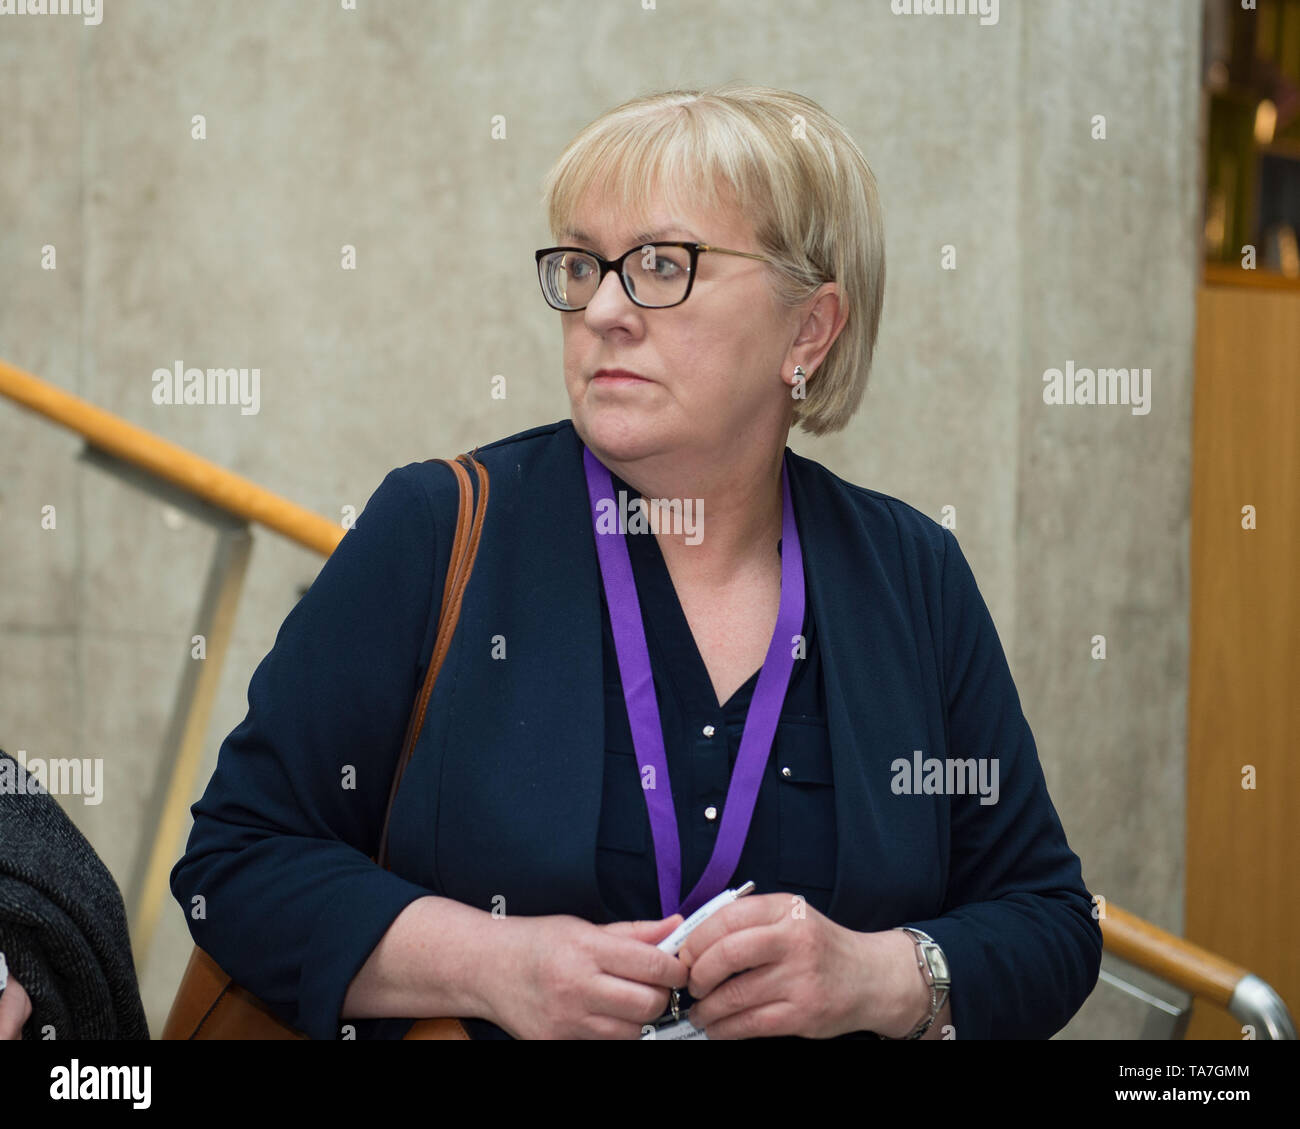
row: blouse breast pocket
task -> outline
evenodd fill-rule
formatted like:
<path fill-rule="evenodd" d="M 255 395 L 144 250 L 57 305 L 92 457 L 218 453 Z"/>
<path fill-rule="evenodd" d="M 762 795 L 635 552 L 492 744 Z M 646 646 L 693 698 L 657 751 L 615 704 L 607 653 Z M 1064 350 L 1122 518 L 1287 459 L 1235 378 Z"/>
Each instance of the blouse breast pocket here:
<path fill-rule="evenodd" d="M 774 756 L 777 777 L 779 821 L 778 881 L 792 885 L 832 889 L 835 883 L 837 839 L 831 752 L 827 728 L 822 724 L 781 721 Z"/>

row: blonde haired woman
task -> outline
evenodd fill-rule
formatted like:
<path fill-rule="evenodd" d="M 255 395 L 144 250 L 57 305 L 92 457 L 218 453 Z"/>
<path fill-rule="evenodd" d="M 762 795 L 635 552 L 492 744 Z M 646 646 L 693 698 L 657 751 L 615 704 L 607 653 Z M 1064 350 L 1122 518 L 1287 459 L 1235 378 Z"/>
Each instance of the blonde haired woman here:
<path fill-rule="evenodd" d="M 436 463 L 392 470 L 286 623 L 250 683 L 248 718 L 228 736 L 171 885 L 182 906 L 202 892 L 207 916 L 190 922 L 194 938 L 236 978 L 311 1036 L 400 1037 L 415 1017 L 458 1015 L 475 1036 L 633 1038 L 668 1030 L 673 1009 L 710 1037 L 1046 1038 L 1061 1028 L 1094 987 L 1102 943 L 1080 867 L 1055 813 L 995 628 L 954 535 L 903 502 L 845 481 L 785 446 L 793 424 L 816 435 L 845 428 L 861 402 L 880 322 L 885 274 L 882 214 L 871 170 L 845 130 L 814 102 L 790 92 L 737 85 L 640 97 L 591 122 L 564 151 L 545 183 L 553 245 L 536 253 L 542 296 L 559 314 L 571 417 L 477 448 L 492 480 L 491 503 L 458 629 L 392 814 L 390 873 L 371 863 L 411 702 L 432 647 L 457 498 L 452 474 Z M 749 881 L 755 889 L 711 916 L 673 957 L 655 943 L 711 896 Z M 357 788 L 339 788 L 341 766 L 356 766 Z"/>

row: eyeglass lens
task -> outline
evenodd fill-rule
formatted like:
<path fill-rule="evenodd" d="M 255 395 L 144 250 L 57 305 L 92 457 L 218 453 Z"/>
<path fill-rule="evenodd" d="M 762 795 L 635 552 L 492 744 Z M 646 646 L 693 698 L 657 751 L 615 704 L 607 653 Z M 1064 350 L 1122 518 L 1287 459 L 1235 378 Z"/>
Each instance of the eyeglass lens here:
<path fill-rule="evenodd" d="M 687 290 L 690 274 L 690 252 L 685 248 L 659 244 L 648 244 L 623 260 L 623 276 L 635 301 L 649 307 L 673 305 L 681 301 Z M 540 275 L 545 294 L 552 305 L 565 309 L 578 309 L 586 306 L 594 296 L 600 280 L 600 265 L 592 256 L 578 252 L 563 251 L 544 256 L 540 262 Z"/>

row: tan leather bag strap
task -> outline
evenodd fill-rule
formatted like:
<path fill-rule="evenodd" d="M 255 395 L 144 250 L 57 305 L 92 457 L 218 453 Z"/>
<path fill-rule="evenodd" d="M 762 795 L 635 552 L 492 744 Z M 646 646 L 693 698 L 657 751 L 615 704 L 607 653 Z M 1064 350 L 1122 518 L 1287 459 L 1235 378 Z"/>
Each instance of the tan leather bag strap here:
<path fill-rule="evenodd" d="M 456 474 L 460 492 L 459 512 L 441 604 L 436 638 L 421 690 L 413 705 L 402 749 L 391 784 L 377 861 L 381 867 L 388 868 L 388 841 L 391 812 L 403 775 L 421 731 L 427 706 L 435 681 L 447 654 L 458 621 L 463 598 L 477 554 L 489 493 L 488 471 L 474 456 L 473 452 L 459 455 L 456 460 L 442 459 L 426 460 L 444 462 Z M 479 480 L 477 499 L 465 466 L 473 468 Z"/>
<path fill-rule="evenodd" d="M 377 862 L 386 868 L 389 825 L 395 795 L 419 735 L 434 682 L 449 649 L 478 548 L 488 497 L 488 472 L 475 458 L 473 451 L 454 460 L 428 460 L 445 462 L 457 476 L 460 493 L 459 511 L 441 606 L 435 643 L 420 692 L 412 709 L 403 746 L 391 786 Z M 261 1001 L 233 981 L 208 954 L 195 945 L 162 1033 L 162 1039 L 306 1039 L 305 1035 L 289 1027 Z M 456 1018 L 417 1019 L 405 1037 L 409 1039 L 469 1039 L 467 1030 Z M 479 483 L 477 498 L 462 462 L 475 470 Z"/>

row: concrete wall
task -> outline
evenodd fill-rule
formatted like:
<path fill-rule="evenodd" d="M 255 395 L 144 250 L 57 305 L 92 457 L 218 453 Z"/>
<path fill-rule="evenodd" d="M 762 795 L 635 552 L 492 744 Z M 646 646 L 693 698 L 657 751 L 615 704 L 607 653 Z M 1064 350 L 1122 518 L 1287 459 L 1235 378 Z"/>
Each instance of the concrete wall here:
<path fill-rule="evenodd" d="M 890 273 L 876 368 L 864 408 L 847 432 L 817 442 L 795 432 L 791 445 L 853 481 L 899 496 L 936 517 L 953 505 L 957 531 L 1002 634 L 1056 803 L 1091 890 L 1175 930 L 1181 926 L 1190 401 L 1198 166 L 1199 6 L 1184 0 L 1003 0 L 996 25 L 972 16 L 895 16 L 887 0 L 727 0 L 705 3 L 360 0 L 355 11 L 315 0 L 217 6 L 194 0 L 108 0 L 98 27 L 71 16 L 0 16 L 0 216 L 0 356 L 329 517 L 362 505 L 389 468 L 566 417 L 558 317 L 541 302 L 531 252 L 550 240 L 537 201 L 540 177 L 571 135 L 600 111 L 645 90 L 739 79 L 798 90 L 820 101 L 859 141 L 881 184 Z M 0 402 L 0 747 L 34 756 L 103 756 L 107 781 L 102 805 L 64 804 L 126 890 L 214 533 L 76 459 L 77 438 Z M 244 717 L 247 680 L 320 558 L 259 532 L 211 730 L 200 790 L 223 736 Z M 1151 411 L 1044 404 L 1042 372 L 1074 365 L 1152 369 Z M 175 365 L 261 368 L 261 408 L 154 405 L 152 372 Z M 141 981 L 152 1031 L 159 1032 L 191 943 L 171 897 Z M 1141 1017 L 1098 992 L 1064 1034 L 1080 1038 L 1134 1029 Z M 481 262 L 472 289 L 441 282 L 439 263 Z M 356 245 L 358 270 L 340 270 L 341 245 Z M 206 115 L 207 140 L 190 137 L 194 114 Z M 955 246 L 957 270 L 940 269 L 943 245 Z M 509 382 L 505 401 L 489 395 L 495 373 Z M 1090 657 L 1095 634 L 1107 636 L 1107 659 Z M 57 248 L 57 270 L 41 269 L 45 244 Z M 40 528 L 44 505 L 56 506 L 57 528 Z M 1093 139 L 1094 115 L 1105 115 L 1106 140 Z M 489 134 L 496 114 L 506 118 L 506 139 Z"/>

